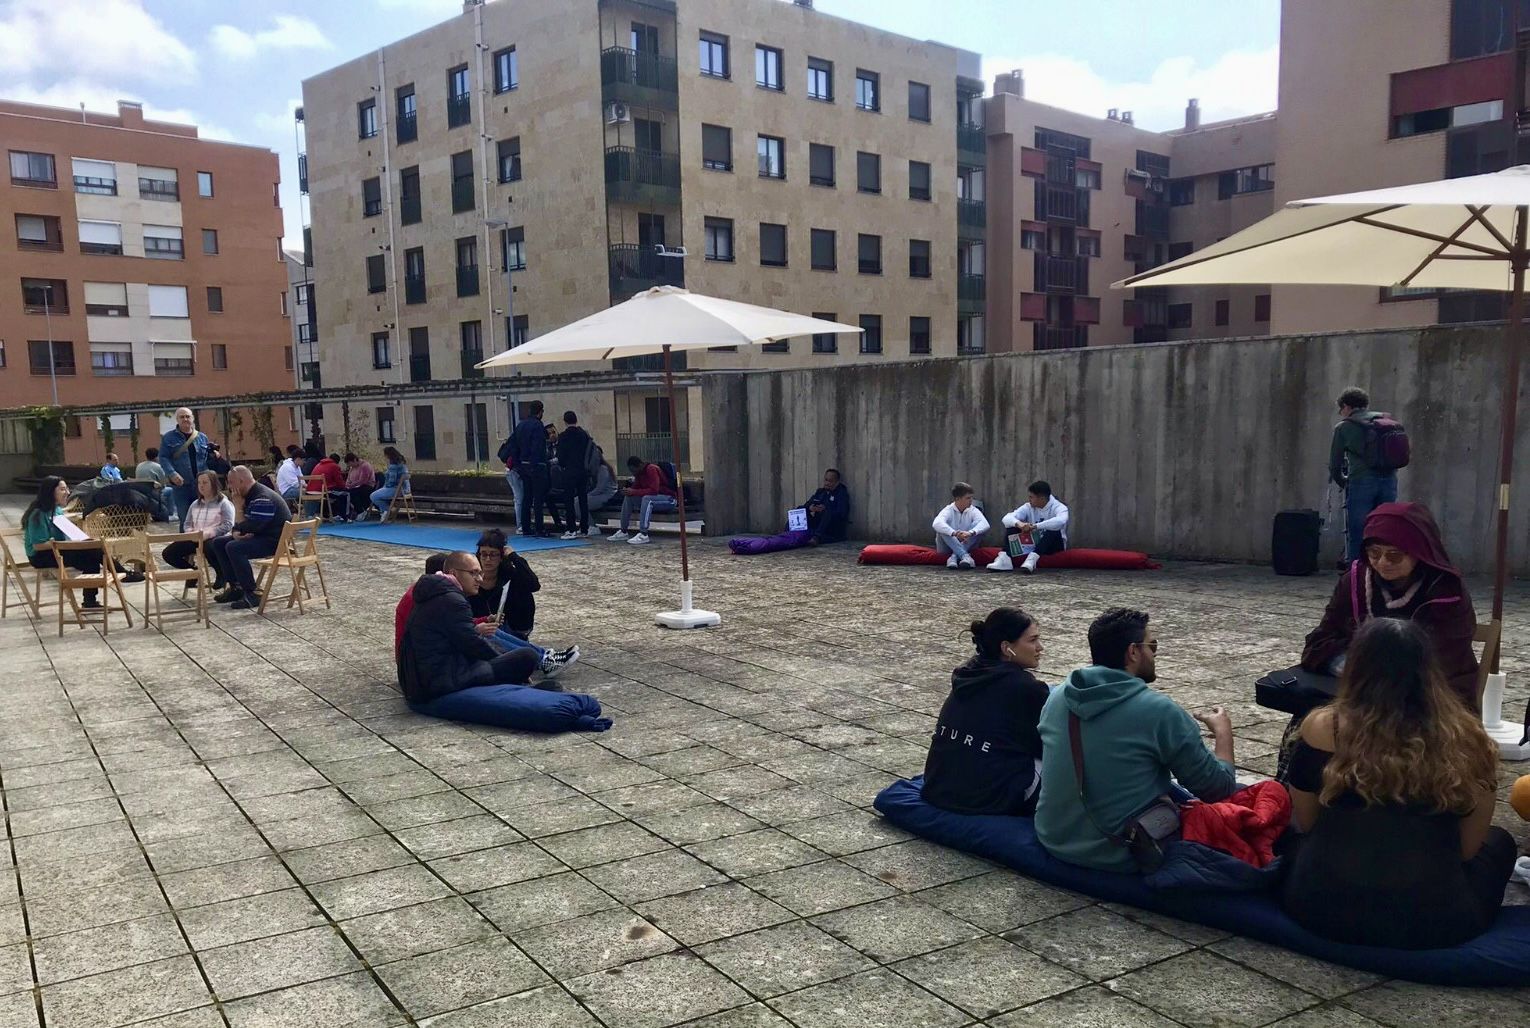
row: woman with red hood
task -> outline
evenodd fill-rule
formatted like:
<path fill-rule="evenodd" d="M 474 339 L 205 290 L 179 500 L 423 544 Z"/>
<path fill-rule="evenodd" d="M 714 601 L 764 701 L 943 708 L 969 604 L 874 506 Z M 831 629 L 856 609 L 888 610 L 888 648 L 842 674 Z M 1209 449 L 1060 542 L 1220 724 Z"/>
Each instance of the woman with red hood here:
<path fill-rule="evenodd" d="M 1378 505 L 1365 522 L 1363 560 L 1355 561 L 1340 579 L 1319 626 L 1307 636 L 1300 665 L 1310 672 L 1339 675 L 1344 658 L 1359 627 L 1370 618 L 1386 617 L 1413 621 L 1427 633 L 1453 693 L 1472 711 L 1476 713 L 1478 662 L 1472 648 L 1477 619 L 1461 573 L 1450 562 L 1434 518 L 1423 504 L 1394 502 Z"/>

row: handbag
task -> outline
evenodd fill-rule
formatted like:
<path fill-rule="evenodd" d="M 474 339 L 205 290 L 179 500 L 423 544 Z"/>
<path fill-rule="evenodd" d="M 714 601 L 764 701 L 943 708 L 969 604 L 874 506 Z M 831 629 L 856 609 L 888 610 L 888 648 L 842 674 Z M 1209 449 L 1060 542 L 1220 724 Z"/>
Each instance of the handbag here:
<path fill-rule="evenodd" d="M 1086 815 L 1095 828 L 1113 844 L 1128 851 L 1140 872 L 1146 874 L 1158 870 L 1164 862 L 1164 845 L 1180 837 L 1181 823 L 1178 805 L 1167 795 L 1159 795 L 1143 808 L 1127 818 L 1122 831 L 1118 833 L 1107 831 L 1096 820 L 1090 809 L 1085 788 L 1083 753 L 1081 738 L 1081 720 L 1071 710 L 1068 715 L 1071 754 L 1080 800 Z"/>

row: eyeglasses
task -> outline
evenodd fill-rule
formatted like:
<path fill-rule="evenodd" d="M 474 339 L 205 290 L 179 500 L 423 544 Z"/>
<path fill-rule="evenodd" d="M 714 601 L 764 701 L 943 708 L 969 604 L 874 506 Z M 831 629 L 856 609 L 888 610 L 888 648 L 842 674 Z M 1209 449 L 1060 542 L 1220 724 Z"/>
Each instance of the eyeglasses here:
<path fill-rule="evenodd" d="M 1155 654 L 1158 652 L 1159 644 L 1156 639 L 1149 642 L 1137 643 L 1132 645 L 1142 646 Z"/>
<path fill-rule="evenodd" d="M 1390 564 L 1400 564 L 1408 559 L 1408 555 L 1399 549 L 1393 548 L 1367 547 L 1365 553 L 1368 560 L 1375 564 L 1385 563 Z"/>
<path fill-rule="evenodd" d="M 491 559 L 496 560 L 501 559 L 502 555 L 500 551 L 496 550 L 480 550 L 476 552 L 478 557 L 481 561 Z"/>

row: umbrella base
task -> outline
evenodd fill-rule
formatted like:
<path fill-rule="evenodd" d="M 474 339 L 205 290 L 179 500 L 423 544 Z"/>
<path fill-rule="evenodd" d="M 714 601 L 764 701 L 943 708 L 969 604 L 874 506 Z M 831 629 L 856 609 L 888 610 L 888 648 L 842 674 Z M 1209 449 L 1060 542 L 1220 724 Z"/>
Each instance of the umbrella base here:
<path fill-rule="evenodd" d="M 693 583 L 688 579 L 683 579 L 681 590 L 681 608 L 676 611 L 661 612 L 655 616 L 657 625 L 673 629 L 685 629 L 715 627 L 722 623 L 719 613 L 693 608 Z"/>
<path fill-rule="evenodd" d="M 1530 743 L 1521 743 L 1526 726 L 1503 720 L 1502 707 L 1506 675 L 1502 673 L 1488 674 L 1483 694 L 1482 711 L 1484 728 L 1500 750 L 1501 760 L 1516 761 L 1530 759 Z"/>

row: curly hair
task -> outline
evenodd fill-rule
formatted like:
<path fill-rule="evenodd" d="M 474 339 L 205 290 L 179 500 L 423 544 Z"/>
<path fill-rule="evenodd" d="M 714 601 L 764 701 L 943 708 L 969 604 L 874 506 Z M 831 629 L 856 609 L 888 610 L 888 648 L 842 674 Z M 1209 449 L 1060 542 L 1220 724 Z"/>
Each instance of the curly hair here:
<path fill-rule="evenodd" d="M 1479 721 L 1451 691 L 1439 667 L 1427 633 L 1412 622 L 1388 618 L 1368 620 L 1352 641 L 1338 695 L 1331 707 L 1335 741 L 1334 754 L 1325 767 L 1319 801 L 1329 806 L 1347 792 L 1353 792 L 1368 805 L 1404 805 L 1463 816 L 1473 810 L 1484 792 L 1496 787 L 1498 752 Z"/>

